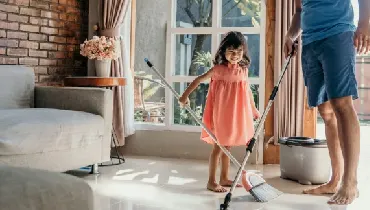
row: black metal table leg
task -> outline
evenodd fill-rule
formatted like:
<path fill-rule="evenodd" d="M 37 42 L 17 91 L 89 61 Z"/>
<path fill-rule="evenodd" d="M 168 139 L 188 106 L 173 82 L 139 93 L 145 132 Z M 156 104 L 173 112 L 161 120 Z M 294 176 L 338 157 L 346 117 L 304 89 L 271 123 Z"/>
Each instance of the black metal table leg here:
<path fill-rule="evenodd" d="M 111 163 L 109 164 L 105 164 L 101 163 L 100 166 L 104 166 L 121 165 L 123 163 L 125 163 L 125 160 L 123 156 L 121 158 L 118 151 L 118 147 L 116 141 L 114 128 L 113 127 L 111 139 L 113 142 L 115 151 L 117 155 L 118 156 L 114 156 L 110 155 L 111 161 Z M 118 159 L 118 163 L 113 163 L 112 159 Z"/>
<path fill-rule="evenodd" d="M 126 162 L 125 161 L 125 160 L 123 156 L 121 158 L 119 152 L 118 153 L 118 148 L 115 136 L 115 132 L 113 127 L 112 137 L 112 141 L 113 139 L 114 146 L 117 156 L 118 157 L 111 156 L 111 158 L 115 158 L 119 160 L 119 164 L 121 164 L 121 160 L 123 161 L 122 163 Z"/>

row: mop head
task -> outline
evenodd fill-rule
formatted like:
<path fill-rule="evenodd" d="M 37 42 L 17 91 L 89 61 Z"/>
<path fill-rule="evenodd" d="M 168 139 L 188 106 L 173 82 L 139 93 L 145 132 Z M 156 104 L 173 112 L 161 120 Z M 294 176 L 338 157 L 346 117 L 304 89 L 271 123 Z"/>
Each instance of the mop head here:
<path fill-rule="evenodd" d="M 250 173 L 245 172 L 247 171 L 243 171 L 243 174 L 242 183 L 245 189 L 254 197 L 257 202 L 267 202 L 272 200 L 278 197 L 283 194 L 283 193 L 270 185 L 266 183 L 266 181 L 261 177 L 256 174 Z"/>

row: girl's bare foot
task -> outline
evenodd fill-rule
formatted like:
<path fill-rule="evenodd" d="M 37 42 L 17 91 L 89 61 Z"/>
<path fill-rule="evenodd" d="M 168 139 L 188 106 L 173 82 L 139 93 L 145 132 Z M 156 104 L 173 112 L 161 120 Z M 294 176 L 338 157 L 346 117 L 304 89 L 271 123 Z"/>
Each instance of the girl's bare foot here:
<path fill-rule="evenodd" d="M 226 187 L 231 187 L 233 183 L 233 181 L 228 179 L 224 179 L 220 180 L 220 185 Z M 236 187 L 242 187 L 242 185 L 241 184 L 237 184 Z"/>
<path fill-rule="evenodd" d="M 338 190 L 338 184 L 333 184 L 329 182 L 329 183 L 324 184 L 319 186 L 318 187 L 304 190 L 303 191 L 304 194 L 320 195 L 321 194 L 335 194 Z"/>
<path fill-rule="evenodd" d="M 222 193 L 223 192 L 227 192 L 227 190 L 220 185 L 214 182 L 208 182 L 207 187 L 207 189 L 211 191 L 216 192 Z"/>
<path fill-rule="evenodd" d="M 328 204 L 347 205 L 352 203 L 355 199 L 359 197 L 359 190 L 358 190 L 356 185 L 342 185 L 341 187 L 336 194 L 333 195 L 328 202 Z"/>

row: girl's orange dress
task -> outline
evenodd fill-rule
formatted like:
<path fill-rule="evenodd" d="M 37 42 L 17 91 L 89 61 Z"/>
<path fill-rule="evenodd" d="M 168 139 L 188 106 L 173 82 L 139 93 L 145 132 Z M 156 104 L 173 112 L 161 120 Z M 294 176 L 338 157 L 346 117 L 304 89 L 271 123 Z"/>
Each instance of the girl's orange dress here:
<path fill-rule="evenodd" d="M 238 65 L 228 64 L 230 65 L 214 65 L 214 72 L 210 84 L 203 115 L 203 122 L 212 132 L 216 137 L 220 144 L 224 146 L 238 146 L 247 145 L 254 134 L 254 126 L 252 108 L 250 102 L 248 76 L 248 68 L 242 68 Z M 202 130 L 200 139 L 210 144 L 214 144 L 214 142 L 204 129 Z"/>

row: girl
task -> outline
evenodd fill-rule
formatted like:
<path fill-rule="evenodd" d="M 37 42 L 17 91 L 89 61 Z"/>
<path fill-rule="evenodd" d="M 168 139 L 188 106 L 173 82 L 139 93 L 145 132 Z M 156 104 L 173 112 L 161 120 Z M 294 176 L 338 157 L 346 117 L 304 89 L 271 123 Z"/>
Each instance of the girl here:
<path fill-rule="evenodd" d="M 248 83 L 248 66 L 250 62 L 247 51 L 247 46 L 243 34 L 239 32 L 232 31 L 226 34 L 220 45 L 213 62 L 214 66 L 207 72 L 197 77 L 189 86 L 182 95 L 179 100 L 181 106 L 189 103 L 189 96 L 197 87 L 202 82 L 208 79 L 211 79 L 203 116 L 203 122 L 214 134 L 221 145 L 223 145 L 228 151 L 233 146 L 245 146 L 254 134 L 254 125 L 253 120 L 259 118 L 260 114 L 255 105 L 252 92 Z M 213 150 L 209 159 L 209 179 L 207 185 L 207 189 L 216 192 L 224 192 L 228 191 L 223 187 L 230 187 L 232 182 L 228 177 L 228 172 L 230 164 L 230 160 L 214 142 L 204 129 L 202 128 L 201 139 L 206 142 L 213 145 Z M 222 165 L 219 184 L 216 181 L 216 171 L 220 156 Z M 242 187 L 238 183 L 237 187 Z"/>

